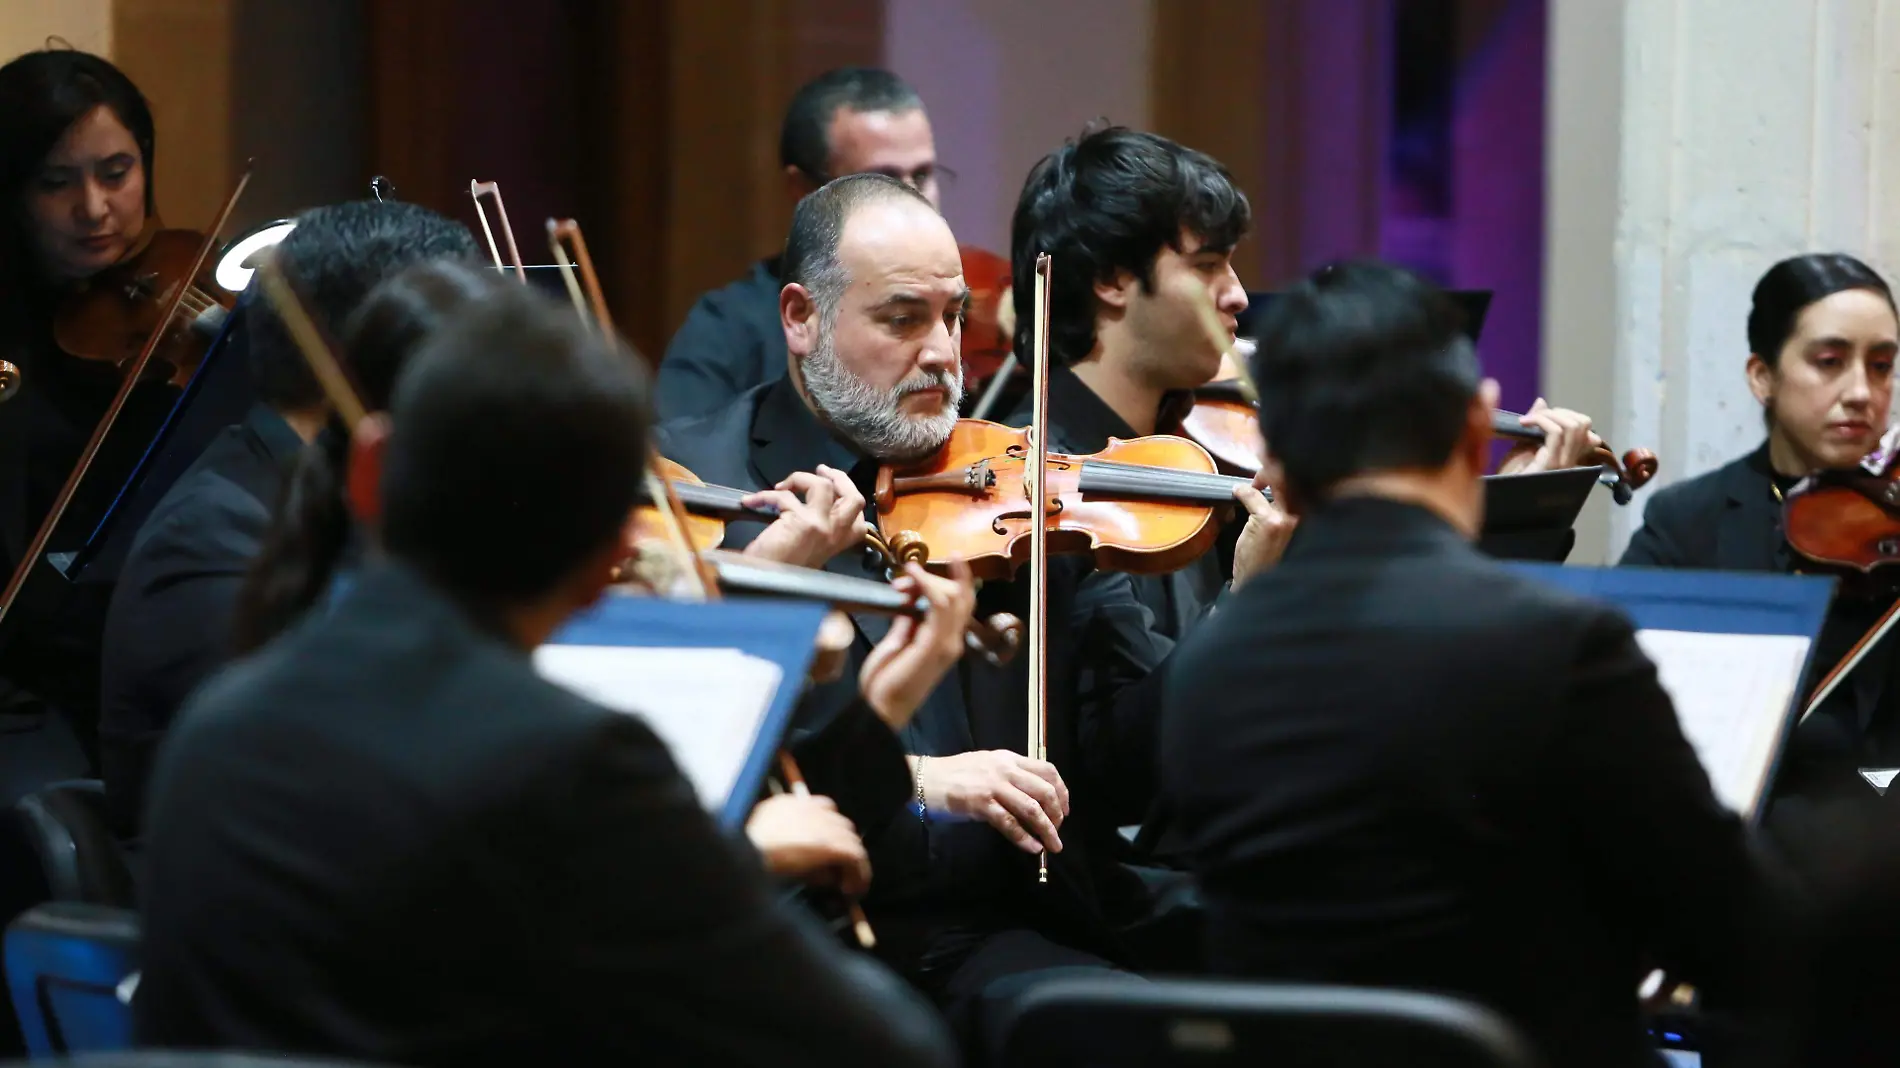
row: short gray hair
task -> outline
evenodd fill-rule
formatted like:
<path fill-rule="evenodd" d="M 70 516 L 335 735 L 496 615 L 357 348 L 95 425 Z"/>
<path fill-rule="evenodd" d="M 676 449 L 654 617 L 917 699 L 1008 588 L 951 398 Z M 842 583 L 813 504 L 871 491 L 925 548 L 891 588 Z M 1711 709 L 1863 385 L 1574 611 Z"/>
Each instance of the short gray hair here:
<path fill-rule="evenodd" d="M 838 256 L 838 247 L 848 219 L 860 207 L 890 198 L 909 198 L 935 211 L 926 197 L 904 182 L 882 174 L 868 173 L 837 178 L 801 199 L 794 212 L 781 263 L 781 282 L 799 284 L 810 294 L 825 326 L 833 325 L 844 291 L 850 279 Z"/>

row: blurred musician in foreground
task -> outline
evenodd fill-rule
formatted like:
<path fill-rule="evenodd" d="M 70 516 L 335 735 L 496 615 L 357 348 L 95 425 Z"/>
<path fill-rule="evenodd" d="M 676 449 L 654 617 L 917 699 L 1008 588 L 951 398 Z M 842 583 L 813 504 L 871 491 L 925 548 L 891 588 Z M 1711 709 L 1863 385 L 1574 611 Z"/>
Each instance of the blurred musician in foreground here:
<path fill-rule="evenodd" d="M 0 308 L 0 358 L 18 371 L 18 381 L 0 402 L 0 576 L 10 576 L 122 381 L 114 365 L 67 355 L 55 340 L 54 320 L 64 298 L 141 247 L 141 239 L 156 227 L 151 167 L 156 145 L 152 114 L 141 91 L 109 61 L 72 49 L 29 52 L 0 67 Z M 88 749 L 97 717 L 99 629 L 105 606 L 90 587 L 66 599 L 54 618 L 8 620 L 9 642 L 0 651 L 0 711 L 36 717 L 37 696 L 68 713 Z M 75 532 L 91 529 L 148 440 L 177 392 L 160 381 L 137 385 L 121 420 L 50 549 L 70 551 Z M 50 779 L 85 773 L 85 763 L 55 724 L 9 723 L 0 750 L 0 803 Z"/>
<path fill-rule="evenodd" d="M 1121 643 L 1095 626 L 1097 603 L 1139 607 L 1125 575 L 1093 572 L 1080 557 L 1059 557 L 1049 566 L 1049 762 L 1025 756 L 1026 657 L 1001 670 L 966 657 L 957 673 L 934 690 L 902 733 L 922 813 L 907 812 L 883 826 L 862 826 L 879 877 L 865 903 L 879 934 L 879 953 L 944 1005 L 968 1041 L 977 1042 L 991 1012 L 1038 978 L 1065 970 L 1192 963 L 1167 954 L 1194 942 L 1153 928 L 1158 891 L 1116 861 L 1127 849 L 1115 828 L 1140 820 L 1152 798 L 1160 676 L 1115 662 Z M 961 316 L 968 298 L 956 241 L 934 206 L 912 188 L 880 175 L 836 179 L 800 203 L 786 244 L 781 312 L 791 361 L 788 377 L 753 389 L 720 412 L 664 426 L 661 451 L 713 483 L 768 492 L 820 472 L 835 480 L 850 522 L 836 524 L 820 562 L 838 572 L 881 579 L 886 564 L 864 554 L 863 511 L 881 463 L 913 461 L 941 449 L 959 418 Z M 1085 711 L 1074 700 L 1084 656 L 1096 658 L 1092 668 L 1129 684 Z M 1023 614 L 1024 583 L 989 583 L 981 595 L 979 615 L 1002 609 Z M 835 686 L 814 694 L 801 713 L 817 724 L 855 696 Z M 772 528 L 742 521 L 727 526 L 727 547 L 770 536 Z M 862 660 L 883 630 L 877 619 L 859 618 L 854 660 Z M 1038 885 L 1035 856 L 1049 851 L 1049 885 Z"/>
<path fill-rule="evenodd" d="M 135 1004 L 141 1040 L 159 1045 L 317 1052 L 418 1065 L 565 1063 L 946 1065 L 950 1042 L 927 1007 L 871 961 L 851 955 L 776 901 L 757 863 L 719 833 L 660 742 L 640 720 L 593 704 L 540 679 L 527 654 L 608 586 L 647 458 L 647 397 L 636 359 L 526 290 L 507 290 L 439 332 L 413 357 L 396 387 L 388 438 L 358 439 L 352 485 L 381 487 L 369 507 L 382 551 L 329 606 L 203 687 L 166 743 L 152 786 L 143 981 Z"/>
<path fill-rule="evenodd" d="M 801 798 L 786 795 L 761 802 L 749 831 L 772 873 L 812 883 L 843 882 L 847 887 L 868 879 L 868 863 L 854 823 L 884 823 L 910 799 L 910 778 L 894 731 L 908 722 L 921 700 L 962 654 L 956 621 L 967 619 L 973 595 L 967 584 L 926 576 L 901 580 L 934 603 L 932 618 L 917 628 L 893 629 L 880 644 L 881 655 L 859 672 L 860 700 L 819 731 L 794 731 L 788 742 L 810 786 L 824 797 Z M 236 652 L 248 654 L 275 638 L 326 597 L 363 562 L 365 536 L 351 516 L 345 493 L 349 433 L 333 414 L 310 447 L 301 452 L 236 599 Z M 396 379 L 418 347 L 453 320 L 516 289 L 515 282 L 457 259 L 437 259 L 415 265 L 378 286 L 362 302 L 345 327 L 345 357 L 367 405 L 386 409 Z"/>
<path fill-rule="evenodd" d="M 1270 467 L 1301 527 L 1279 566 L 1238 592 L 1191 640 L 1172 675 L 1160 758 L 1209 910 L 1207 943 L 1216 970 L 1233 975 L 1442 990 L 1497 1008 L 1528 1034 L 1551 1064 L 1599 1067 L 1656 1063 L 1637 1011 L 1636 985 L 1650 956 L 1751 1026 L 1747 1054 L 1773 1064 L 1787 1036 L 1775 985 L 1793 979 L 1784 899 L 1753 858 L 1742 823 L 1719 804 L 1626 617 L 1518 576 L 1475 550 L 1496 397 L 1444 296 L 1402 269 L 1358 262 L 1326 269 L 1291 291 L 1268 316 L 1253 364 Z"/>
<path fill-rule="evenodd" d="M 912 185 L 934 205 L 939 204 L 939 171 L 930 123 L 918 93 L 895 74 L 875 68 L 843 68 L 821 75 L 797 91 L 784 117 L 780 140 L 780 160 L 791 199 L 796 201 L 837 176 L 880 172 Z M 672 420 L 714 411 L 754 386 L 783 378 L 786 365 L 785 339 L 779 323 L 780 259 L 775 256 L 756 263 L 741 280 L 701 296 L 669 344 L 658 374 L 656 409 L 661 420 Z"/>
<path fill-rule="evenodd" d="M 233 654 L 233 611 L 245 571 L 260 549 L 272 508 L 295 460 L 328 419 L 328 404 L 316 380 L 269 307 L 261 302 L 248 309 L 244 321 L 258 401 L 242 423 L 227 427 L 161 499 L 141 526 L 122 570 L 108 610 L 104 636 L 101 729 L 103 776 L 114 833 L 132 840 L 141 832 L 140 812 L 154 752 L 187 695 Z M 416 262 L 444 257 L 472 259 L 477 248 L 466 227 L 414 204 L 362 200 L 307 211 L 276 252 L 309 294 L 318 320 L 334 330 L 377 283 Z"/>
<path fill-rule="evenodd" d="M 1664 489 L 1652 497 L 1621 564 L 1788 573 L 1803 564 L 1782 536 L 1782 498 L 1801 478 L 1818 471 L 1853 469 L 1876 450 L 1887 427 L 1900 334 L 1893 297 L 1885 280 L 1861 261 L 1845 254 L 1810 254 L 1787 259 L 1773 266 L 1757 283 L 1747 324 L 1749 387 L 1763 410 L 1767 438 L 1757 450 L 1707 474 Z M 1865 793 L 1857 768 L 1900 766 L 1900 659 L 1890 638 L 1884 640 L 1792 735 L 1788 757 L 1776 776 L 1776 798 Z M 1846 592 L 1835 601 L 1814 656 L 1816 682 L 1873 626 L 1893 598 Z"/>

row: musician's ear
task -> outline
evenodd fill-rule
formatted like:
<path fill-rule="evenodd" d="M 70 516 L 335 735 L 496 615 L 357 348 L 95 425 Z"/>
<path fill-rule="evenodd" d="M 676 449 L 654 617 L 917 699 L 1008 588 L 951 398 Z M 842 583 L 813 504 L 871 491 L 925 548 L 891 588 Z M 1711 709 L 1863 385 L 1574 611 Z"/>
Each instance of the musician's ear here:
<path fill-rule="evenodd" d="M 822 325 L 817 304 L 808 290 L 800 284 L 792 283 L 783 287 L 780 296 L 781 323 L 786 337 L 788 351 L 795 362 L 802 362 L 804 358 L 819 349 L 819 331 Z"/>
<path fill-rule="evenodd" d="M 377 413 L 366 417 L 353 429 L 345 488 L 346 498 L 351 511 L 358 522 L 367 527 L 373 528 L 380 524 L 381 500 L 380 488 L 392 425 L 387 414 Z"/>
<path fill-rule="evenodd" d="M 1118 311 L 1125 310 L 1132 298 L 1133 291 L 1140 285 L 1140 280 L 1131 272 L 1119 269 L 1109 281 L 1097 280 L 1092 287 L 1096 299 L 1105 305 Z"/>

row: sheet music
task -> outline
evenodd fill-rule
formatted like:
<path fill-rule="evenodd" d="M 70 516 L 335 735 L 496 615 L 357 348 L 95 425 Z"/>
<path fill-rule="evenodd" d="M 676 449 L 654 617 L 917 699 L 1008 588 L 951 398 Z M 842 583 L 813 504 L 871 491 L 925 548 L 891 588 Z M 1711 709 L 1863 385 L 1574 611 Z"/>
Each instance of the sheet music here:
<path fill-rule="evenodd" d="M 661 739 L 709 812 L 722 811 L 753 747 L 784 674 L 777 663 L 730 648 L 662 648 L 549 644 L 534 651 L 535 668 L 545 678 L 609 708 L 641 717 Z"/>
<path fill-rule="evenodd" d="M 1746 635 L 1639 629 L 1636 640 L 1657 667 L 1662 685 L 1671 697 L 1684 735 L 1696 750 L 1718 799 L 1741 815 L 1753 815 L 1764 793 L 1768 774 L 1810 644 L 1808 637 L 1788 635 Z"/>

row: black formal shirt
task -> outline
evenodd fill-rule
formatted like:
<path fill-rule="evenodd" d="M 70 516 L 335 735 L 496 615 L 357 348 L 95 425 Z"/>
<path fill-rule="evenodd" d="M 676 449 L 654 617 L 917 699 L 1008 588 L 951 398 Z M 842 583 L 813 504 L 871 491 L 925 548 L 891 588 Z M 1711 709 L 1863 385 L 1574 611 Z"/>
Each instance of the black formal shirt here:
<path fill-rule="evenodd" d="M 1208 615 L 1227 589 L 1228 567 L 1219 551 L 1210 551 L 1177 571 L 1159 575 L 1133 575 L 1110 581 L 1118 585 L 1125 581 L 1135 596 L 1131 601 L 1110 597 L 1096 601 L 1104 617 L 1100 630 L 1121 645 L 1114 656 L 1085 658 L 1080 666 L 1080 699 L 1085 706 L 1105 701 L 1111 702 L 1131 684 L 1164 669 L 1174 648 Z M 1141 436 L 1069 367 L 1050 370 L 1048 419 L 1051 445 L 1055 450 L 1084 456 L 1106 449 L 1111 439 L 1129 440 Z M 1135 851 L 1140 855 L 1172 859 L 1180 847 L 1169 831 L 1168 805 L 1164 796 L 1155 811 L 1144 820 Z M 1033 398 L 1028 398 L 1002 422 L 1009 426 L 1026 426 L 1033 420 Z M 1245 521 L 1237 506 L 1231 516 L 1238 522 Z M 1084 585 L 1105 580 L 1087 579 Z"/>
<path fill-rule="evenodd" d="M 527 656 L 401 565 L 369 566 L 335 604 L 208 682 L 182 714 L 154 772 L 144 905 L 143 979 L 134 1008 L 142 1044 L 313 1053 L 421 1066 L 560 1064 L 801 1065 L 953 1063 L 950 1040 L 925 1004 L 868 959 L 849 953 L 780 900 L 750 850 L 719 831 L 657 737 L 637 718 L 603 708 L 540 679 Z"/>
<path fill-rule="evenodd" d="M 740 280 L 701 296 L 669 343 L 659 369 L 655 405 L 661 420 L 679 419 L 708 413 L 723 407 L 754 386 L 779 380 L 786 376 L 788 355 L 779 313 L 780 284 L 778 257 L 758 261 Z"/>
<path fill-rule="evenodd" d="M 1740 820 L 1720 807 L 1628 620 L 1614 610 L 1543 587 L 1486 558 L 1442 520 L 1418 506 L 1357 497 L 1309 513 L 1278 568 L 1249 582 L 1187 645 L 1172 677 L 1161 759 L 1209 908 L 1208 945 L 1217 970 L 1245 976 L 1443 990 L 1494 1006 L 1521 1026 L 1553 1064 L 1598 1067 L 1652 1063 L 1634 994 L 1647 954 L 1755 1020 L 1769 1014 L 1786 944 L 1783 905 L 1753 858 Z"/>
<path fill-rule="evenodd" d="M 1782 534 L 1780 497 L 1795 481 L 1774 474 L 1765 444 L 1752 453 L 1704 475 L 1661 489 L 1646 505 L 1643 525 L 1634 535 L 1619 563 L 1626 565 L 1788 573 L 1801 566 Z M 1774 799 L 1865 791 L 1857 768 L 1900 766 L 1900 658 L 1891 635 L 1879 643 L 1819 708 L 1795 728 L 1776 778 Z M 1817 683 L 1877 621 L 1890 601 L 1837 596 L 1815 648 L 1809 686 Z"/>
<path fill-rule="evenodd" d="M 189 694 L 232 655 L 234 606 L 247 569 L 260 551 L 279 492 L 304 444 L 276 412 L 258 405 L 241 424 L 227 427 L 163 497 L 143 523 L 124 564 L 106 616 L 102 662 L 101 754 L 108 812 L 116 833 L 127 840 L 139 836 L 147 779 L 157 748 Z"/>
<path fill-rule="evenodd" d="M 1060 833 L 1066 850 L 1050 860 L 1050 886 L 1037 887 L 1034 860 L 985 824 L 900 813 L 882 827 L 861 827 L 877 873 L 865 904 L 879 935 L 879 954 L 933 988 L 934 961 L 949 961 L 983 933 L 1029 927 L 1062 944 L 1117 961 L 1131 960 L 1126 931 L 1152 914 L 1153 890 L 1117 859 L 1126 849 L 1115 828 L 1141 820 L 1152 801 L 1159 678 L 1133 664 L 1097 667 L 1107 677 L 1133 680 L 1110 699 L 1078 703 L 1080 662 L 1123 656 L 1129 644 L 1103 629 L 1126 612 L 1103 610 L 1104 602 L 1141 611 L 1125 575 L 1102 575 L 1085 584 L 1086 564 L 1062 557 L 1050 567 L 1049 753 L 1071 790 L 1071 812 Z M 870 503 L 878 464 L 857 454 L 820 424 L 787 378 L 749 391 L 722 411 L 665 425 L 659 435 L 661 451 L 709 483 L 757 490 L 821 463 L 850 472 Z M 995 749 L 1026 750 L 1027 658 L 999 668 L 968 656 L 934 689 L 900 736 L 908 753 L 934 756 Z M 800 730 L 819 729 L 856 699 L 858 669 L 874 644 L 888 631 L 889 620 L 859 613 L 857 641 L 840 681 L 815 691 L 800 707 Z M 977 612 L 1025 612 L 1022 583 L 986 583 Z M 827 571 L 883 581 L 883 564 L 852 550 L 827 562 Z M 764 528 L 758 523 L 737 522 L 727 526 L 726 548 L 743 547 Z"/>

